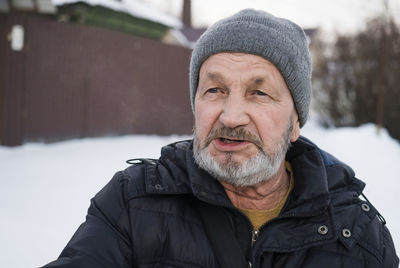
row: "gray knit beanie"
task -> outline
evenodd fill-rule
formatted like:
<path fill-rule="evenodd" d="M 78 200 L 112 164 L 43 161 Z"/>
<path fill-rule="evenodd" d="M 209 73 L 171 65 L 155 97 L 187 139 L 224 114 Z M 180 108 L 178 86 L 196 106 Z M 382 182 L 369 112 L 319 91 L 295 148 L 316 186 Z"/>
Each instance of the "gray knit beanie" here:
<path fill-rule="evenodd" d="M 266 12 L 250 9 L 245 9 L 230 17 L 220 20 L 209 28 L 198 40 L 193 50 L 190 65 L 190 95 L 193 112 L 195 110 L 194 101 L 199 79 L 199 71 L 202 64 L 209 56 L 223 52 L 239 52 L 252 54 L 260 56 L 271 62 L 277 67 L 284 79 L 291 93 L 300 122 L 300 128 L 304 125 L 307 119 L 311 100 L 311 57 L 309 52 L 307 39 L 302 28 L 290 21 L 285 19 L 276 17 Z"/>

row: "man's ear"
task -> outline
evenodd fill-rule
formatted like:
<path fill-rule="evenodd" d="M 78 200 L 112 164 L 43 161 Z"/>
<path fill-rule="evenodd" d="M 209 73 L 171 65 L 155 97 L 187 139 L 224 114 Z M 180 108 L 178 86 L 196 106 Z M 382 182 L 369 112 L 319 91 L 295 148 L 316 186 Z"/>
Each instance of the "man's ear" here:
<path fill-rule="evenodd" d="M 295 121 L 293 125 L 293 129 L 292 136 L 290 140 L 292 143 L 296 141 L 299 138 L 300 134 L 300 123 L 297 116 L 292 120 L 296 120 Z"/>

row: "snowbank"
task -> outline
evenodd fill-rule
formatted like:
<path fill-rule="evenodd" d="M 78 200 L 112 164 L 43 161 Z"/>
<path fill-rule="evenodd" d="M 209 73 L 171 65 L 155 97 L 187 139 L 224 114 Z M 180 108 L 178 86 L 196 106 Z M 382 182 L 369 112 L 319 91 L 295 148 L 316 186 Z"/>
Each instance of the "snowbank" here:
<path fill-rule="evenodd" d="M 74 140 L 52 144 L 28 144 L 14 148 L 0 147 L 0 209 L 1 213 L 0 230 L 0 267 L 16 268 L 41 266 L 56 258 L 79 225 L 84 221 L 90 198 L 106 184 L 116 171 L 126 168 L 125 160 L 138 157 L 158 158 L 161 146 L 180 139 L 190 138 L 174 136 L 169 137 L 141 136 L 132 136 Z M 384 130 L 378 137 L 374 125 L 366 125 L 359 128 L 347 128 L 324 130 L 310 121 L 302 131 L 303 135 L 311 139 L 323 149 L 331 153 L 354 168 L 358 177 L 368 183 L 365 192 L 370 201 L 376 206 L 387 221 L 396 245 L 400 246 L 400 217 L 394 201 L 400 194 L 398 168 L 400 164 L 400 144 L 389 137 Z"/>

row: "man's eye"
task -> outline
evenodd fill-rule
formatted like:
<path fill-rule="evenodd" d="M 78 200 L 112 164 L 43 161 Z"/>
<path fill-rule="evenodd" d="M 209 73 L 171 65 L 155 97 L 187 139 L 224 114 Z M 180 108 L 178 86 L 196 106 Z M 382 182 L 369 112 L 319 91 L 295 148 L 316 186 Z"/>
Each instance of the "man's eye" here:
<path fill-rule="evenodd" d="M 256 94 L 254 95 L 264 96 L 268 95 L 262 91 L 258 90 L 257 89 L 254 93 Z"/>
<path fill-rule="evenodd" d="M 219 89 L 217 88 L 211 88 L 206 91 L 209 93 L 218 93 Z"/>

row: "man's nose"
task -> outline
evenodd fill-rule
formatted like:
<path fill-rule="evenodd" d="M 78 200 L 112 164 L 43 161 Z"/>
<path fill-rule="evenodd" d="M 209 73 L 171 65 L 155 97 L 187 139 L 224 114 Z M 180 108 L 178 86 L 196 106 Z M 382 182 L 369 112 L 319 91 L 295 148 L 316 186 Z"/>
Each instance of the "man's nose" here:
<path fill-rule="evenodd" d="M 244 99 L 244 97 L 237 94 L 230 94 L 226 99 L 223 104 L 221 113 L 219 117 L 219 121 L 226 127 L 234 128 L 247 125 L 250 121 L 250 118 L 246 110 L 246 102 Z"/>

